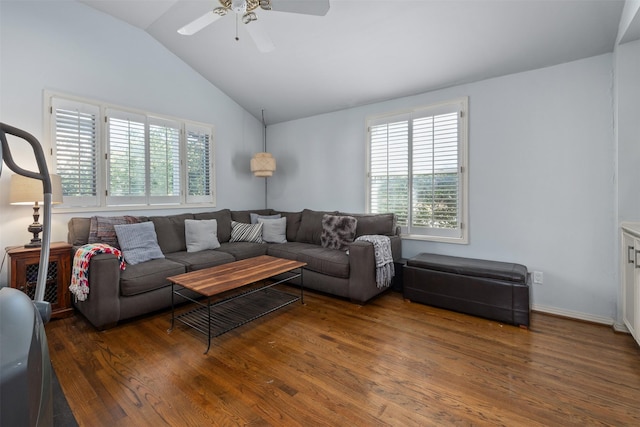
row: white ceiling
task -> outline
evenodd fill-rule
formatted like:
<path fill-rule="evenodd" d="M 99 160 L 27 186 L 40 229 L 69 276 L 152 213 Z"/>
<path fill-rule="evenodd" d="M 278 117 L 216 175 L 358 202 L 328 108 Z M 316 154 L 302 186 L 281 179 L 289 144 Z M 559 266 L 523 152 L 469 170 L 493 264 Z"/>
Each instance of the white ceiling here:
<path fill-rule="evenodd" d="M 239 41 L 235 40 L 236 18 L 230 13 L 191 37 L 178 34 L 176 30 L 220 4 L 216 0 L 79 0 L 144 30 L 259 119 L 264 109 L 266 122 L 270 124 L 424 92 L 459 84 L 553 65 L 614 51 L 624 0 L 330 0 L 330 11 L 323 17 L 258 10 L 256 14 L 277 48 L 269 53 L 260 53 L 240 22 Z"/>

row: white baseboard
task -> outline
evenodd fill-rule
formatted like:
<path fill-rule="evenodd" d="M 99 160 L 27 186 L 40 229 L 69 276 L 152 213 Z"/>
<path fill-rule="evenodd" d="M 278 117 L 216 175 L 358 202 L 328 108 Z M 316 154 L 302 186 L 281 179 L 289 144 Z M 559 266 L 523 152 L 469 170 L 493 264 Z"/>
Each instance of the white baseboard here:
<path fill-rule="evenodd" d="M 614 323 L 613 326 L 614 331 L 616 332 L 630 334 L 630 332 L 626 325 L 618 323 Z"/>
<path fill-rule="evenodd" d="M 590 314 L 552 307 L 534 304 L 532 304 L 532 311 L 556 315 L 569 318 L 586 321 L 599 324 L 603 324 L 608 326 L 612 326 L 616 331 L 618 331 L 617 327 L 623 327 L 626 331 L 626 327 L 623 325 L 616 324 L 615 319 L 601 316 L 597 316 Z"/>

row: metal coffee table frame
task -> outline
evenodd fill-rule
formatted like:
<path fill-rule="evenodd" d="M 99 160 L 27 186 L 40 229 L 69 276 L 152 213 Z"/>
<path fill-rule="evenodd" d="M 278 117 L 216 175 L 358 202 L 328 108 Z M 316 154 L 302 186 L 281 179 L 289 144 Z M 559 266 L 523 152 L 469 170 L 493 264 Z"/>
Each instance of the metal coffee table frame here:
<path fill-rule="evenodd" d="M 240 291 L 212 302 L 213 295 L 209 296 L 203 295 L 207 301 L 194 299 L 181 292 L 190 288 L 172 282 L 172 300 L 171 304 L 172 310 L 171 326 L 168 330 L 169 334 L 174 328 L 176 321 L 190 327 L 207 336 L 207 349 L 203 354 L 207 354 L 211 346 L 211 339 L 293 303 L 299 301 L 304 304 L 303 270 L 302 266 L 283 273 L 291 275 L 272 283 L 246 290 L 240 290 L 256 282 L 237 287 Z M 275 286 L 290 281 L 300 277 L 300 296 L 272 288 Z M 183 313 L 176 315 L 175 310 L 175 296 L 185 299 L 197 305 L 197 307 Z"/>

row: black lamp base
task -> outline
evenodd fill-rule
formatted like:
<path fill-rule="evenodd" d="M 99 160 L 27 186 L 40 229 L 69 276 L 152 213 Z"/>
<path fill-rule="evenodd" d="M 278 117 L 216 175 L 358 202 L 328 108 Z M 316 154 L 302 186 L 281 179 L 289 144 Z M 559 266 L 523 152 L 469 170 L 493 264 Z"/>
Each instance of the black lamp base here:
<path fill-rule="evenodd" d="M 42 245 L 41 239 L 37 238 L 39 239 L 32 239 L 31 242 L 24 245 L 25 248 L 30 248 L 41 247 Z"/>
<path fill-rule="evenodd" d="M 39 207 L 37 202 L 35 203 L 33 216 L 34 222 L 28 227 L 28 231 L 33 234 L 33 238 L 32 238 L 30 243 L 24 245 L 24 247 L 30 248 L 33 247 L 41 247 L 42 244 L 41 239 L 39 236 L 43 229 L 43 225 L 38 222 L 39 218 Z"/>

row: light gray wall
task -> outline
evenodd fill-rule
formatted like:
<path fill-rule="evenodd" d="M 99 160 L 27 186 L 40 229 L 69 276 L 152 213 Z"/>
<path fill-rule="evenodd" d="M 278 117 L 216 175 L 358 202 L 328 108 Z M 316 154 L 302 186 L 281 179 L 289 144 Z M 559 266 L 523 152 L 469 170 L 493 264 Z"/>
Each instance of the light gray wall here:
<path fill-rule="evenodd" d="M 0 121 L 25 130 L 35 136 L 46 147 L 50 147 L 49 135 L 43 127 L 43 91 L 47 89 L 124 106 L 211 124 L 215 126 L 217 206 L 238 209 L 262 207 L 264 203 L 264 181 L 251 176 L 248 162 L 255 151 L 262 151 L 262 125 L 259 121 L 143 31 L 79 3 L 70 1 L 1 1 L 0 6 Z M 0 180 L 0 248 L 24 244 L 32 238 L 26 229 L 31 222 L 31 208 L 8 205 L 8 189 L 11 171 L 5 167 Z M 52 241 L 66 241 L 68 218 L 72 216 L 92 216 L 95 212 L 60 214 L 53 210 Z M 13 139 L 12 153 L 22 167 L 35 168 L 34 156 L 20 140 Z M 6 284 L 7 260 L 0 274 L 0 285 Z M 140 215 L 170 213 L 175 211 L 136 211 Z"/>
<path fill-rule="evenodd" d="M 403 257 L 411 257 L 421 252 L 429 252 L 515 262 L 544 273 L 544 284 L 533 286 L 533 301 L 536 308 L 597 321 L 612 322 L 616 317 L 617 293 L 617 269 L 614 252 L 615 244 L 614 186 L 615 164 L 613 93 L 613 56 L 608 54 L 579 61 L 328 114 L 268 126 L 268 149 L 278 160 L 278 170 L 269 181 L 269 207 L 286 210 L 298 210 L 305 207 L 360 212 L 365 210 L 365 118 L 370 115 L 425 105 L 461 96 L 469 96 L 470 245 L 459 245 L 403 240 Z"/>
<path fill-rule="evenodd" d="M 618 221 L 640 221 L 640 83 L 640 40 L 618 46 L 615 53 L 616 63 L 617 123 L 618 157 Z"/>
<path fill-rule="evenodd" d="M 615 57 L 616 130 L 617 152 L 617 192 L 616 196 L 617 220 L 615 234 L 617 238 L 615 251 L 620 266 L 622 260 L 626 259 L 626 252 L 622 250 L 619 226 L 622 221 L 640 222 L 640 105 L 638 101 L 640 97 L 640 40 L 616 46 Z M 622 288 L 620 287 L 618 298 L 618 308 L 623 307 Z M 617 324 L 622 325 L 622 308 L 618 310 Z"/>

